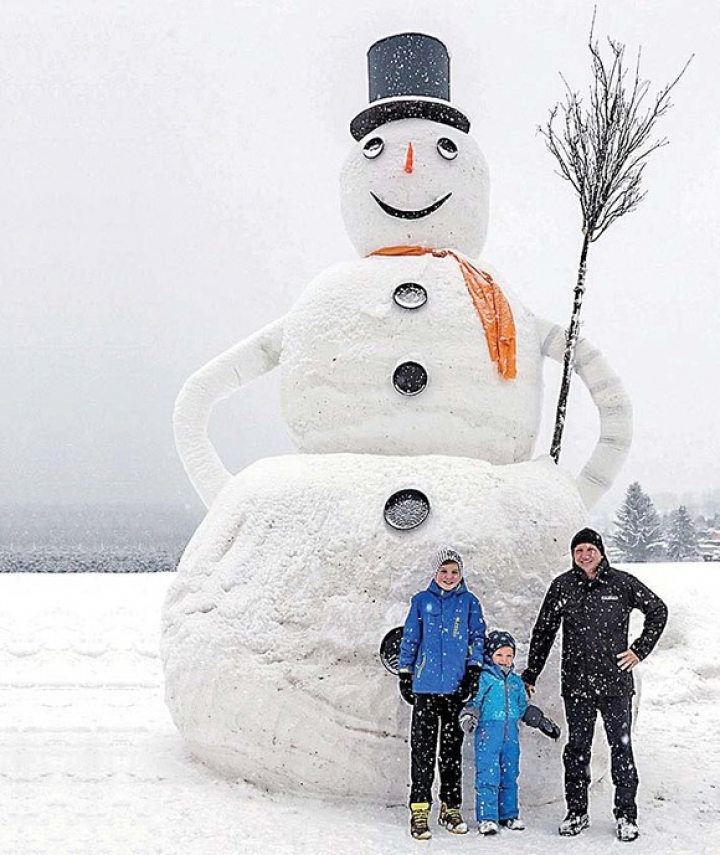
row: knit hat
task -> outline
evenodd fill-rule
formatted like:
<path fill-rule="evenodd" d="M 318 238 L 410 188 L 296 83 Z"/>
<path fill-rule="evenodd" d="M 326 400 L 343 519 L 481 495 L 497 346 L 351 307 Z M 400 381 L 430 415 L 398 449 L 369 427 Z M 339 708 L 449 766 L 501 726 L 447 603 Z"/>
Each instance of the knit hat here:
<path fill-rule="evenodd" d="M 571 555 L 573 555 L 576 547 L 581 544 L 591 544 L 597 548 L 604 558 L 606 554 L 605 549 L 601 535 L 591 528 L 584 528 L 575 534 L 571 542 Z"/>
<path fill-rule="evenodd" d="M 503 631 L 491 631 L 487 637 L 485 648 L 486 656 L 491 657 L 499 649 L 506 646 L 511 648 L 515 654 L 516 650 L 516 643 L 514 638 L 509 632 Z"/>
<path fill-rule="evenodd" d="M 442 564 L 451 561 L 457 563 L 462 576 L 464 572 L 464 563 L 462 558 L 456 550 L 446 547 L 438 550 L 434 560 L 434 572 L 438 571 Z"/>

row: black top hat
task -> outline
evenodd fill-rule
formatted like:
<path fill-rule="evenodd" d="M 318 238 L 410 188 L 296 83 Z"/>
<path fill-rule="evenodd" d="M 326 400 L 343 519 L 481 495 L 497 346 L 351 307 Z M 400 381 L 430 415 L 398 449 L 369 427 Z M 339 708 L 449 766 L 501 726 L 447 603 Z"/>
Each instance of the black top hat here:
<path fill-rule="evenodd" d="M 450 59 L 446 46 L 436 38 L 418 33 L 404 33 L 387 37 L 373 44 L 368 51 L 369 100 L 371 105 L 353 119 L 350 126 L 352 135 L 357 141 L 382 124 L 400 119 L 421 117 L 449 125 L 467 133 L 470 127 L 469 119 L 450 103 L 449 65 Z"/>

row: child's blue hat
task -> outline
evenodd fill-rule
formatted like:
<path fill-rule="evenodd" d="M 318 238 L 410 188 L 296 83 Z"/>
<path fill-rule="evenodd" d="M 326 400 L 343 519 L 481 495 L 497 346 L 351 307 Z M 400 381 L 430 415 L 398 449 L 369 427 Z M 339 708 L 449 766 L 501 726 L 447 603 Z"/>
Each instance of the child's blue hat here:
<path fill-rule="evenodd" d="M 516 650 L 516 643 L 514 637 L 509 633 L 505 631 L 492 631 L 487 637 L 485 649 L 486 654 L 490 657 L 499 649 L 506 646 L 511 648 L 515 654 Z"/>

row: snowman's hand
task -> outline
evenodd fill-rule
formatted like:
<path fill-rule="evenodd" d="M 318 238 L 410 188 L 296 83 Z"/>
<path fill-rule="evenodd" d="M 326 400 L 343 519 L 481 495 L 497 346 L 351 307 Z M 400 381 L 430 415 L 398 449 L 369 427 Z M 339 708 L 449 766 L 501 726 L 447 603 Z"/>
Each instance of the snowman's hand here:
<path fill-rule="evenodd" d="M 231 477 L 216 451 L 208 435 L 208 423 L 211 412 L 217 402 L 229 396 L 241 386 L 276 367 L 279 362 L 283 336 L 283 318 L 268 325 L 214 359 L 190 377 L 183 386 L 176 401 L 173 420 L 176 446 L 183 465 L 195 489 L 208 509 Z"/>
<path fill-rule="evenodd" d="M 598 411 L 600 422 L 600 435 L 594 450 L 577 479 L 577 487 L 588 509 L 594 505 L 613 483 L 628 454 L 632 438 L 632 406 L 620 379 L 598 349 L 584 338 L 579 338 L 576 345 L 574 369 L 587 388 Z M 562 327 L 537 318 L 538 331 L 543 354 L 558 362 L 563 363 L 565 348 L 565 331 Z"/>

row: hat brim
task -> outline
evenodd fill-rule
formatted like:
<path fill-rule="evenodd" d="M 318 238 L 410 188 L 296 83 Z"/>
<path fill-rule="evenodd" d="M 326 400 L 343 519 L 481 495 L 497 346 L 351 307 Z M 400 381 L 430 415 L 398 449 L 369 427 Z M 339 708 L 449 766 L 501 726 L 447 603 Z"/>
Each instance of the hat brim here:
<path fill-rule="evenodd" d="M 392 121 L 411 118 L 423 118 L 445 124 L 468 134 L 470 127 L 470 120 L 461 112 L 444 100 L 415 98 L 394 98 L 375 102 L 355 117 L 350 124 L 351 135 L 358 141 L 380 126 Z"/>

